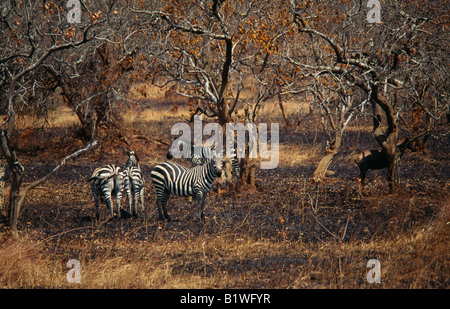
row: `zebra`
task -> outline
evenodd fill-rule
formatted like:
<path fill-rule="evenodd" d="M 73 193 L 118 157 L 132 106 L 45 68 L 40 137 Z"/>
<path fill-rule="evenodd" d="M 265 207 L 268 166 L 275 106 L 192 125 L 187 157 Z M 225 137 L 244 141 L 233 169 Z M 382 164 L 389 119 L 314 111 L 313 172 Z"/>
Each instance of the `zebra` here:
<path fill-rule="evenodd" d="M 133 150 L 130 150 L 128 153 L 127 151 L 128 159 L 125 165 L 125 168 L 132 167 L 140 167 L 139 160 L 136 154 Z"/>
<path fill-rule="evenodd" d="M 165 162 L 157 165 L 151 172 L 151 178 L 156 190 L 157 200 L 156 202 L 159 214 L 159 219 L 163 220 L 164 218 L 170 221 L 171 219 L 167 212 L 167 202 L 171 194 L 182 196 L 195 196 L 197 200 L 198 210 L 198 215 L 201 221 L 205 221 L 203 210 L 207 194 L 209 193 L 216 177 L 220 176 L 222 165 L 221 158 L 215 157 L 208 160 L 205 164 L 187 168 L 171 162 Z"/>
<path fill-rule="evenodd" d="M 179 139 L 174 142 L 172 146 L 169 150 L 167 154 L 167 159 L 173 159 L 172 148 L 178 149 L 182 148 L 183 156 L 188 159 L 192 166 L 202 165 L 205 164 L 208 159 L 213 157 L 215 148 L 215 145 L 210 145 L 194 146 L 194 144 L 189 141 Z M 198 152 L 194 150 L 200 149 Z"/>
<path fill-rule="evenodd" d="M 187 157 L 192 166 L 204 165 L 208 158 L 212 158 L 215 152 L 215 145 L 210 145 L 194 146 L 191 142 L 179 139 L 172 145 L 167 154 L 167 159 L 173 159 L 172 148 L 179 149 L 181 145 L 184 157 Z M 237 177 L 240 177 L 240 166 L 234 146 L 235 145 L 230 145 L 230 158 L 224 159 L 224 164 L 231 161 L 232 169 Z M 231 174 L 228 170 L 224 169 L 222 171 L 222 187 L 227 183 L 225 182 L 230 182 Z M 224 158 L 226 153 L 226 147 L 223 150 Z M 195 151 L 197 147 L 201 147 L 200 151 Z M 226 174 L 227 170 L 230 174 L 228 178 Z"/>
<path fill-rule="evenodd" d="M 109 209 L 112 219 L 114 216 L 114 211 L 112 199 L 113 195 L 116 199 L 117 209 L 117 213 L 119 217 L 121 216 L 120 211 L 120 203 L 122 196 L 123 187 L 124 179 L 124 173 L 120 171 L 120 167 L 117 167 L 113 164 L 108 164 L 108 165 L 101 167 L 95 169 L 92 175 L 88 180 L 88 182 L 91 182 L 92 193 L 94 198 L 96 210 L 96 219 L 99 220 L 99 198 L 104 198 L 106 202 L 107 208 Z"/>
<path fill-rule="evenodd" d="M 137 210 L 138 196 L 140 197 L 141 211 L 144 212 L 144 186 L 145 182 L 142 171 L 139 166 L 129 166 L 124 169 L 123 173 L 124 177 L 123 186 L 126 192 L 128 197 L 129 207 L 129 213 L 132 213 L 134 217 L 137 217 Z"/>
<path fill-rule="evenodd" d="M 145 183 L 142 171 L 139 163 L 139 159 L 136 153 L 132 149 L 127 153 L 128 159 L 125 165 L 123 173 L 124 177 L 123 189 L 126 191 L 128 199 L 129 205 L 129 214 L 133 213 L 133 216 L 137 217 L 137 209 L 138 195 L 140 199 L 142 213 L 144 210 L 144 185 Z"/>

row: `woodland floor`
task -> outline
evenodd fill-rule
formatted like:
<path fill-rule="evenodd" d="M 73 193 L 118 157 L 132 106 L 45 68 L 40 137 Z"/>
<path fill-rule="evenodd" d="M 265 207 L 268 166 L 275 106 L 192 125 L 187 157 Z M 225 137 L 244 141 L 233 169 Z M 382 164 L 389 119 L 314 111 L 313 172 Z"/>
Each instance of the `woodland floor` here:
<path fill-rule="evenodd" d="M 256 189 L 231 190 L 219 193 L 214 189 L 208 197 L 205 212 L 207 222 L 203 225 L 197 220 L 195 203 L 187 198 L 170 197 L 168 209 L 173 221 L 167 222 L 157 220 L 154 190 L 150 180 L 150 171 L 155 164 L 165 160 L 170 131 L 165 123 L 179 119 L 168 113 L 162 121 L 152 121 L 135 117 L 132 127 L 126 123 L 114 144 L 104 137 L 101 146 L 67 165 L 52 178 L 29 194 L 20 215 L 18 239 L 12 239 L 5 230 L 0 232 L 0 287 L 11 288 L 282 288 L 448 288 L 450 279 L 449 232 L 450 226 L 449 177 L 449 145 L 431 141 L 429 153 L 406 153 L 401 164 L 401 188 L 398 194 L 388 194 L 384 171 L 370 171 L 367 179 L 369 195 L 358 199 L 356 192 L 357 167 L 347 158 L 355 151 L 354 144 L 376 146 L 370 133 L 356 129 L 349 131 L 341 151 L 328 168 L 335 172 L 322 184 L 313 184 L 309 180 L 322 154 L 323 134 L 312 130 L 307 122 L 293 129 L 280 126 L 280 166 L 273 170 L 256 170 Z M 107 162 L 124 164 L 126 158 L 124 150 L 131 148 L 139 155 L 146 180 L 145 193 L 146 211 L 137 218 L 107 220 L 106 207 L 102 206 L 100 223 L 93 220 L 94 205 L 88 179 L 95 167 Z M 19 149 L 18 153 L 26 170 L 25 184 L 38 179 L 51 170 L 64 156 L 82 146 L 83 142 L 70 138 L 62 138 L 69 129 L 56 128 L 44 138 L 54 141 L 43 146 Z M 81 285 L 70 285 L 66 279 L 68 259 L 78 259 L 83 267 Z M 381 264 L 381 284 L 371 284 L 366 281 L 367 261 L 377 258 Z M 315 147 L 319 149 L 304 159 L 297 157 Z"/>

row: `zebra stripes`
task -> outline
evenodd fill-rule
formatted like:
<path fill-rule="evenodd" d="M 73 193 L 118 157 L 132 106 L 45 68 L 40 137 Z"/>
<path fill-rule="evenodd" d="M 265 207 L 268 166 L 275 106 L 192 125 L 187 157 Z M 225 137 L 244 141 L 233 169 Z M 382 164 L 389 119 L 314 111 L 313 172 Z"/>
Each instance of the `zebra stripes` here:
<path fill-rule="evenodd" d="M 137 211 L 138 197 L 140 198 L 141 210 L 144 213 L 144 186 L 145 182 L 139 163 L 138 159 L 133 150 L 127 153 L 129 157 L 123 170 L 119 167 L 111 164 L 95 169 L 92 175 L 87 181 L 91 183 L 92 193 L 94 198 L 96 210 L 96 218 L 99 219 L 99 199 L 104 199 L 112 217 L 114 217 L 115 210 L 113 204 L 112 198 L 116 198 L 116 211 L 118 216 L 121 217 L 121 211 L 120 207 L 123 191 L 125 190 L 128 196 L 129 208 L 129 212 L 133 214 L 133 216 L 137 217 Z"/>
<path fill-rule="evenodd" d="M 215 155 L 215 145 L 210 145 L 194 146 L 194 144 L 189 141 L 178 139 L 174 143 L 167 153 L 167 157 L 169 160 L 173 158 L 172 149 L 182 149 L 183 153 L 183 157 L 188 159 L 192 166 L 202 165 L 204 164 Z M 229 150 L 230 152 L 229 157 L 231 160 L 233 170 L 237 177 L 240 177 L 240 166 L 235 149 L 234 145 L 230 145 Z M 224 158 L 226 155 L 226 148 L 224 148 L 223 152 Z M 226 175 L 222 175 L 222 179 L 224 179 Z M 197 148 L 201 148 L 200 150 Z"/>
<path fill-rule="evenodd" d="M 199 146 L 194 146 L 190 141 L 186 141 L 178 139 L 174 142 L 172 146 L 167 153 L 167 157 L 169 160 L 173 158 L 173 153 L 172 153 L 174 149 L 182 150 L 183 157 L 187 158 L 189 162 L 190 162 L 192 166 L 202 165 L 206 163 L 208 159 L 212 158 L 214 154 L 214 145 L 210 146 L 205 145 Z"/>
<path fill-rule="evenodd" d="M 133 214 L 133 216 L 137 217 L 137 210 L 138 196 L 140 197 L 141 211 L 144 212 L 144 187 L 145 181 L 140 167 L 139 160 L 135 152 L 132 150 L 127 153 L 129 157 L 125 165 L 124 176 L 124 190 L 126 191 L 129 203 L 129 212 Z"/>
<path fill-rule="evenodd" d="M 162 163 L 156 166 L 151 173 L 151 178 L 156 190 L 157 200 L 157 206 L 159 214 L 159 219 L 167 219 L 169 222 L 171 219 L 167 212 L 167 202 L 171 194 L 181 196 L 195 196 L 197 200 L 199 218 L 204 222 L 204 215 L 203 211 L 206 197 L 210 190 L 216 177 L 220 175 L 222 162 L 220 158 L 208 159 L 205 164 L 187 168 L 171 162 Z"/>
<path fill-rule="evenodd" d="M 117 167 L 113 164 L 108 164 L 108 165 L 95 169 L 92 175 L 88 180 L 88 182 L 91 182 L 92 193 L 94 198 L 96 210 L 96 219 L 99 220 L 99 198 L 104 198 L 108 209 L 110 211 L 111 217 L 114 217 L 114 210 L 112 198 L 114 196 L 116 199 L 117 209 L 117 213 L 120 217 L 120 203 L 122 195 L 123 184 L 124 180 L 124 175 L 120 171 L 120 167 Z"/>
<path fill-rule="evenodd" d="M 128 159 L 125 165 L 125 168 L 132 167 L 136 167 L 140 168 L 139 161 L 139 160 L 136 154 L 132 149 L 131 151 L 127 152 L 128 156 Z"/>
<path fill-rule="evenodd" d="M 141 170 L 139 167 L 131 166 L 124 170 L 123 175 L 124 173 L 124 188 L 127 194 L 129 203 L 129 212 L 133 214 L 133 216 L 137 217 L 137 210 L 138 196 L 140 197 L 141 211 L 144 212 L 144 185 L 145 181 Z"/>

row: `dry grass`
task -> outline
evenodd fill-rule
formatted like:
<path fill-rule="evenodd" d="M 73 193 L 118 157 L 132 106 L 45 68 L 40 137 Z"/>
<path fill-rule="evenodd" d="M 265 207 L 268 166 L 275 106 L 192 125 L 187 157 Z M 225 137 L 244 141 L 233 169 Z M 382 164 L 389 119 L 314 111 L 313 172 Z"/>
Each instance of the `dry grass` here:
<path fill-rule="evenodd" d="M 318 158 L 323 149 L 320 145 L 310 147 L 306 145 L 295 145 L 290 144 L 286 145 L 280 145 L 279 149 L 280 157 L 280 166 L 294 167 L 298 167 L 307 165 Z"/>
<path fill-rule="evenodd" d="M 2 238 L 1 242 L 0 287 L 5 288 L 29 288 L 33 287 L 60 288 L 223 288 L 369 288 L 377 287 L 390 288 L 405 288 L 442 287 L 448 284 L 449 258 L 448 247 L 448 227 L 444 219 L 426 229 L 410 235 L 401 235 L 389 240 L 384 239 L 370 242 L 356 241 L 347 243 L 333 242 L 310 244 L 299 241 L 275 241 L 271 239 L 257 240 L 219 232 L 213 237 L 203 234 L 181 240 L 138 241 L 128 238 L 117 240 L 97 238 L 90 240 L 63 240 L 43 241 L 27 234 L 15 240 Z M 366 282 L 366 264 L 369 258 L 378 258 L 382 266 L 382 285 L 372 285 Z M 68 284 L 65 275 L 70 270 L 64 266 L 76 250 L 81 266 L 81 284 Z"/>
<path fill-rule="evenodd" d="M 148 177 L 151 166 L 165 159 L 166 146 L 162 144 L 141 156 L 147 181 L 145 194 L 147 209 L 145 218 L 106 221 L 95 226 L 91 220 L 93 204 L 88 183 L 84 181 L 97 163 L 87 158 L 69 165 L 44 186 L 33 191 L 26 201 L 20 220 L 18 238 L 13 238 L 4 230 L 0 231 L 0 288 L 298 288 L 448 288 L 450 274 L 449 237 L 450 207 L 445 187 L 439 187 L 448 180 L 439 169 L 445 163 L 431 157 L 420 159 L 416 165 L 421 168 L 423 189 L 412 185 L 406 194 L 386 195 L 384 186 L 371 183 L 372 195 L 361 200 L 356 198 L 353 183 L 349 182 L 355 167 L 338 167 L 339 174 L 320 187 L 307 182 L 301 175 L 308 174 L 323 153 L 323 142 L 307 122 L 302 128 L 281 128 L 280 163 L 277 170 L 257 172 L 257 191 L 228 192 L 222 195 L 210 193 L 206 209 L 207 223 L 203 226 L 196 220 L 194 203 L 182 198 L 171 198 L 168 209 L 174 221 L 169 223 L 156 220 L 155 199 L 153 189 Z M 147 105 L 139 111 L 127 111 L 124 116 L 124 126 L 150 138 L 147 146 L 169 137 L 171 124 L 181 121 L 188 112 L 188 105 L 178 104 L 178 111 L 171 111 L 172 103 L 165 105 L 158 89 L 145 89 Z M 51 128 L 70 128 L 74 123 L 73 115 L 64 107 L 49 118 Z M 381 262 L 381 285 L 370 285 L 366 279 L 368 260 L 374 258 Z M 81 264 L 81 284 L 69 284 L 65 278 L 69 269 L 65 266 L 69 259 L 78 259 Z M 33 162 L 34 157 L 29 157 L 26 184 L 50 168 L 48 164 Z M 275 103 L 269 120 L 282 119 Z M 432 176 L 426 176 L 424 164 L 433 164 Z M 349 132 L 356 134 L 366 128 L 353 126 Z M 287 111 L 294 113 L 299 106 L 292 103 Z M 134 93 L 134 99 L 145 100 Z M 107 214 L 103 206 L 102 219 Z"/>

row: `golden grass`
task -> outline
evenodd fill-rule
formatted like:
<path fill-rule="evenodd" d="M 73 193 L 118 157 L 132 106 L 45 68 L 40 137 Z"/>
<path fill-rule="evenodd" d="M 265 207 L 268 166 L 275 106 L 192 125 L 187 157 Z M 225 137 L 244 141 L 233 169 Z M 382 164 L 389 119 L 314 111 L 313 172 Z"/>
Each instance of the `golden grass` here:
<path fill-rule="evenodd" d="M 42 251 L 42 243 L 33 239 L 34 238 L 28 235 L 18 238 L 7 238 L 7 234 L 3 234 L 0 241 L 1 245 L 0 254 L 0 286 L 3 288 L 9 288 L 20 287 L 27 288 L 43 286 L 47 286 L 52 280 L 52 272 L 48 265 L 52 264 L 50 259 Z"/>
<path fill-rule="evenodd" d="M 201 235 L 181 240 L 138 241 L 130 239 L 115 240 L 107 239 L 92 239 L 88 241 L 54 241 L 47 243 L 30 234 L 12 240 L 2 235 L 0 254 L 0 288 L 28 288 L 35 287 L 58 288 L 217 288 L 273 287 L 280 288 L 298 288 L 313 287 L 330 288 L 373 287 L 394 288 L 399 287 L 420 288 L 434 282 L 442 282 L 449 266 L 447 222 L 441 221 L 427 228 L 410 235 L 399 235 L 392 239 L 382 239 L 369 242 L 357 241 L 343 243 L 331 242 L 312 245 L 298 241 L 275 241 L 271 239 L 256 240 L 243 236 L 219 233 L 214 236 Z M 369 258 L 378 258 L 382 266 L 382 285 L 372 285 L 366 282 L 366 263 Z M 70 258 L 78 258 L 81 263 L 81 283 L 69 284 L 66 280 L 68 269 L 65 265 Z M 75 248 L 78 253 L 75 257 L 66 254 Z"/>
<path fill-rule="evenodd" d="M 73 112 L 71 108 L 66 106 L 59 106 L 56 110 L 49 115 L 49 119 L 48 121 L 50 125 L 50 127 L 70 127 L 80 123 L 79 122 L 77 115 Z"/>
<path fill-rule="evenodd" d="M 323 151 L 322 145 L 309 146 L 305 145 L 296 145 L 288 144 L 290 145 L 283 144 L 279 146 L 280 162 L 280 166 L 297 167 L 307 165 L 312 163 L 313 161 L 318 159 Z"/>
<path fill-rule="evenodd" d="M 189 106 L 179 106 L 176 112 L 171 111 L 169 108 L 165 109 L 161 108 L 157 109 L 148 108 L 137 112 L 133 110 L 129 110 L 125 113 L 123 118 L 126 124 L 133 127 L 136 123 L 144 122 L 148 123 L 153 122 L 164 122 L 169 121 L 174 123 L 178 121 L 179 122 L 186 122 L 189 115 Z"/>
<path fill-rule="evenodd" d="M 36 126 L 38 127 L 44 125 L 49 128 L 68 128 L 73 126 L 79 124 L 79 121 L 76 114 L 72 110 L 71 108 L 65 105 L 59 105 L 54 111 L 50 111 L 47 118 L 45 122 L 42 118 L 38 119 L 34 116 L 25 114 L 17 118 L 16 124 L 19 129 L 22 128 L 24 129 L 30 127 Z"/>

